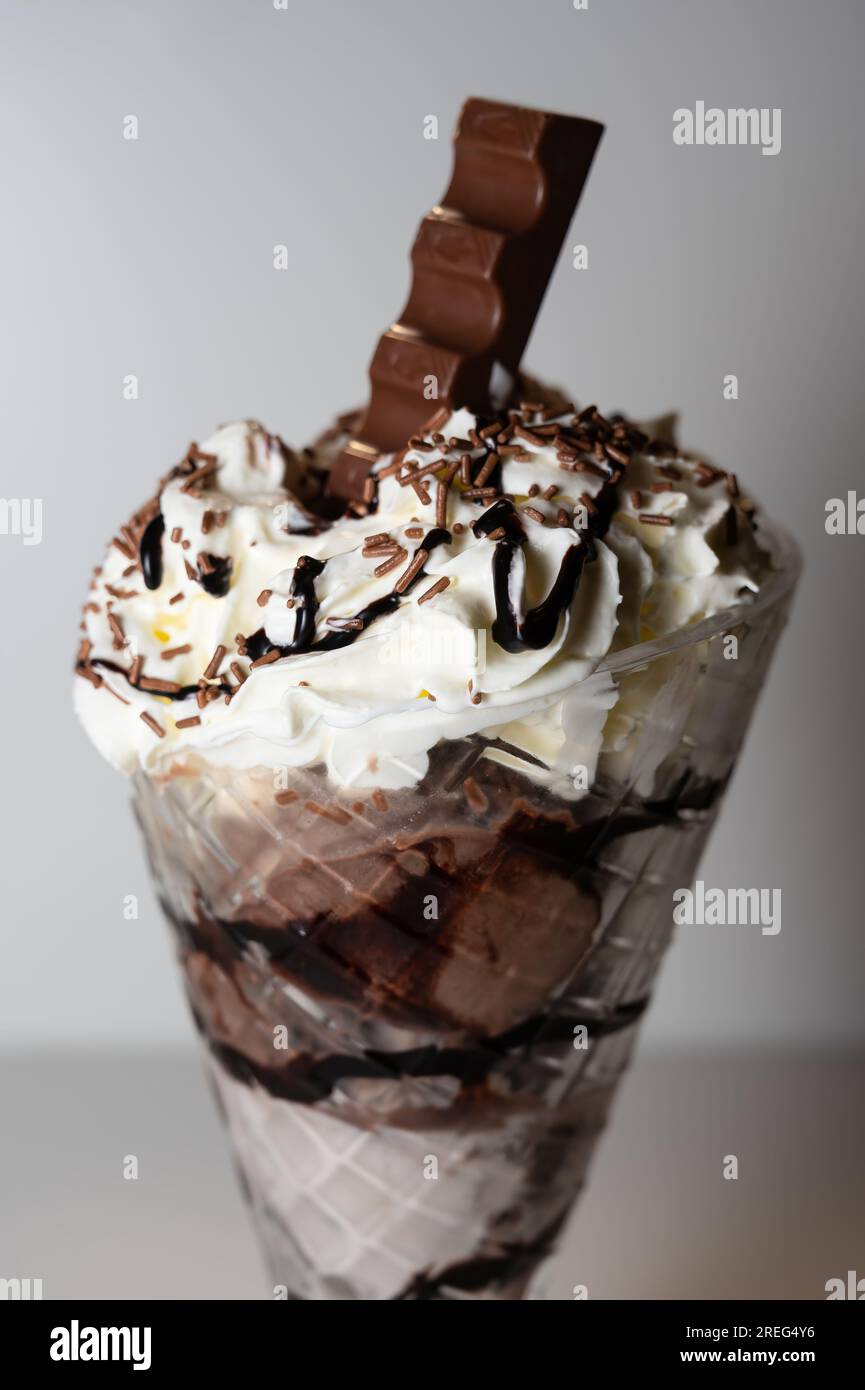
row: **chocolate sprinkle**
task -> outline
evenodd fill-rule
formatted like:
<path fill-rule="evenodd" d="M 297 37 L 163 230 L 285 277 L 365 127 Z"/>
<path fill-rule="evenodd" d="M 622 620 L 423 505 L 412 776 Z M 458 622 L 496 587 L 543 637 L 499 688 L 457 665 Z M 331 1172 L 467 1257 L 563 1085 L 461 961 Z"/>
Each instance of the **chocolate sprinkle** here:
<path fill-rule="evenodd" d="M 451 580 L 446 576 L 442 576 L 427 590 L 417 599 L 418 606 L 430 600 L 449 586 Z"/>
<path fill-rule="evenodd" d="M 179 693 L 183 687 L 177 682 L 169 681 L 147 677 L 141 677 L 138 683 L 138 688 L 144 691 L 159 694 L 171 695 Z"/>
<path fill-rule="evenodd" d="M 411 562 L 394 586 L 394 593 L 402 594 L 419 574 L 429 556 L 426 550 L 419 548 L 416 552 Z"/>
<path fill-rule="evenodd" d="M 528 516 L 533 520 L 542 525 L 545 523 L 545 519 L 544 514 L 537 509 L 531 506 L 523 506 L 522 513 Z M 506 535 L 502 527 L 497 529 Z"/>
<path fill-rule="evenodd" d="M 209 680 L 216 678 L 222 661 L 226 654 L 226 647 L 220 643 L 216 648 L 210 661 L 204 672 L 204 678 Z"/>
<path fill-rule="evenodd" d="M 488 799 L 474 778 L 468 777 L 463 781 L 463 789 L 470 808 L 476 813 L 481 814 L 487 810 L 489 805 Z"/>
<path fill-rule="evenodd" d="M 115 614 L 109 612 L 107 615 L 107 621 L 113 636 L 113 645 L 116 650 L 122 650 L 126 645 L 127 639 L 122 624 Z"/>

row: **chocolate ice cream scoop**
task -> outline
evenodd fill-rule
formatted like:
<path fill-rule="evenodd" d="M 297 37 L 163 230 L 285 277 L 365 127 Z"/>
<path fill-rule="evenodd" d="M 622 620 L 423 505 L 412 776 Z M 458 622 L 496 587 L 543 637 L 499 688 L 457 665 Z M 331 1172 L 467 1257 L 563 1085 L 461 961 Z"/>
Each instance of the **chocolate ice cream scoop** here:
<path fill-rule="evenodd" d="M 568 977 L 586 954 L 599 918 L 599 901 L 590 884 L 576 878 L 568 833 L 577 834 L 578 820 L 562 809 L 566 825 L 524 797 L 520 780 L 503 767 L 485 760 L 474 777 L 447 789 L 449 759 L 438 759 L 440 794 L 418 800 L 413 793 L 392 794 L 384 811 L 362 802 L 312 803 L 301 796 L 283 807 L 265 801 L 271 780 L 267 774 L 249 777 L 244 798 L 261 808 L 254 823 L 237 816 L 233 799 L 213 806 L 219 839 L 239 870 L 202 895 L 188 929 L 191 947 L 211 957 L 236 980 L 245 942 L 267 950 L 280 973 L 323 1000 L 346 999 L 365 1012 L 371 1010 L 401 1026 L 422 1027 L 432 1036 L 493 1036 L 520 1024 L 541 1008 L 554 981 Z M 238 877 L 254 891 L 237 892 Z M 260 834 L 266 816 L 274 834 Z M 538 853 L 538 836 L 547 848 Z"/>

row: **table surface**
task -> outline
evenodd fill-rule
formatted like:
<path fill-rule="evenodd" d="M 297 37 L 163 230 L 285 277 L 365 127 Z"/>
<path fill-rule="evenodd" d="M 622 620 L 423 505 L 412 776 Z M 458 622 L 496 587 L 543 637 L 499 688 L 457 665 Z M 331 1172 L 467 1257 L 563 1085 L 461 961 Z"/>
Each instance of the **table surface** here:
<path fill-rule="evenodd" d="M 586 1285 L 589 1298 L 812 1299 L 825 1297 L 825 1282 L 854 1268 L 865 1275 L 865 1126 L 861 1103 L 864 1062 L 857 1057 L 677 1056 L 639 1055 L 620 1092 L 611 1123 L 597 1151 L 588 1187 L 543 1283 L 543 1298 L 571 1300 L 576 1285 Z M 196 1056 L 190 1053 L 152 1055 L 4 1055 L 0 1060 L 0 1277 L 42 1278 L 44 1298 L 257 1299 L 270 1294 L 216 1113 Z M 139 1161 L 138 1181 L 123 1179 L 123 1159 L 133 1153 Z M 738 1157 L 738 1179 L 723 1178 L 726 1155 Z"/>

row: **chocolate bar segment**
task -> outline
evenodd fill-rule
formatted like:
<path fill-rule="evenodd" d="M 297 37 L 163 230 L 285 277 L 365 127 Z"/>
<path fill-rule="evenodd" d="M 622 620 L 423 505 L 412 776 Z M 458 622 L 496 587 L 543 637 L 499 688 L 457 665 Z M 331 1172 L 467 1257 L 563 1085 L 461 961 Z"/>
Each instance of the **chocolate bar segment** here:
<path fill-rule="evenodd" d="M 332 469 L 329 492 L 346 500 L 361 500 L 374 457 L 397 450 L 443 406 L 450 410 L 464 405 L 483 415 L 502 403 L 491 399 L 494 367 L 514 378 L 604 127 L 592 121 L 472 98 L 463 107 L 455 135 L 453 176 L 442 203 L 423 218 L 412 250 L 413 282 L 401 319 L 381 336 L 370 366 L 371 396 L 353 439 Z"/>

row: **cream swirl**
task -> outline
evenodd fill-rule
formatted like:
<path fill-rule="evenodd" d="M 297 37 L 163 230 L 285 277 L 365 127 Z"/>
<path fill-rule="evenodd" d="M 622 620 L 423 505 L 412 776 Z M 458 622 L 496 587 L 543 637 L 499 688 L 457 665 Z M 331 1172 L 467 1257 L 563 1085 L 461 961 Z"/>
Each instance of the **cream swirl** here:
<path fill-rule="evenodd" d="M 617 690 L 598 667 L 611 650 L 693 623 L 756 589 L 762 563 L 733 485 L 722 472 L 652 441 L 632 426 L 608 424 L 598 414 L 527 409 L 486 428 L 468 411 L 457 411 L 429 438 L 378 464 L 375 514 L 322 521 L 310 500 L 321 456 L 299 458 L 254 422 L 223 426 L 167 479 L 158 496 L 116 539 L 96 575 L 84 617 L 75 704 L 87 732 L 109 761 L 127 771 L 165 772 L 196 756 L 234 766 L 325 766 L 335 787 L 411 786 L 425 775 L 430 749 L 442 740 L 481 734 L 530 756 L 523 770 L 572 797 L 592 778 Z"/>

